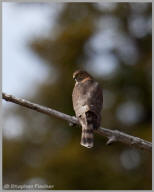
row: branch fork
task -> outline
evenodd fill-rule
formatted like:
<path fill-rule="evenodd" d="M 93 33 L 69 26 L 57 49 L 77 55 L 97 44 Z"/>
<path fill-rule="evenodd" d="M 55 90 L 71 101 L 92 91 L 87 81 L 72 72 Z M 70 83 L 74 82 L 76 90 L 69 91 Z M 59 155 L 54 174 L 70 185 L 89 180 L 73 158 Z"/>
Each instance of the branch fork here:
<path fill-rule="evenodd" d="M 116 137 L 113 135 L 114 136 L 109 137 L 107 142 L 105 143 L 108 145 L 112 144 L 112 143 L 117 141 Z"/>

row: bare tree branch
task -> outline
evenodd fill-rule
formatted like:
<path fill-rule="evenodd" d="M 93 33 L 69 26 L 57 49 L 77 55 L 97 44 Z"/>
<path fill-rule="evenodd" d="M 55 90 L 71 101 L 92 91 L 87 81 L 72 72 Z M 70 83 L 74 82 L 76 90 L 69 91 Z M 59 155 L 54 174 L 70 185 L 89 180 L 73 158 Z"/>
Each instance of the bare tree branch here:
<path fill-rule="evenodd" d="M 146 150 L 151 151 L 152 151 L 152 143 L 137 137 L 129 135 L 125 133 L 121 132 L 117 130 L 112 130 L 105 128 L 100 127 L 99 129 L 94 132 L 98 132 L 97 133 L 108 138 L 108 140 L 106 144 L 110 144 L 114 142 L 120 142 L 128 145 L 133 146 L 137 148 Z M 7 101 L 15 103 L 20 105 L 31 109 L 48 115 L 50 116 L 54 116 L 57 118 L 65 120 L 72 124 L 76 124 L 80 125 L 76 117 L 64 114 L 64 113 L 54 110 L 50 108 L 45 107 L 31 102 L 24 99 L 18 98 L 12 95 L 9 95 L 5 93 L 2 93 L 2 98 Z"/>

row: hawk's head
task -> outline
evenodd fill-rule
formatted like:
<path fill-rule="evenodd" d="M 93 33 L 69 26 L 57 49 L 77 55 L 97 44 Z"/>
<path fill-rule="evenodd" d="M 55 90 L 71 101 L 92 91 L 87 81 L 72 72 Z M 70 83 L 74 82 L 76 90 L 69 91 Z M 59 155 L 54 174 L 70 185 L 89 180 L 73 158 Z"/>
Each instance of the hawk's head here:
<path fill-rule="evenodd" d="M 86 72 L 81 70 L 78 70 L 74 72 L 73 75 L 73 79 L 77 82 L 83 82 L 81 81 L 88 79 L 86 80 L 91 79 L 93 78 Z"/>

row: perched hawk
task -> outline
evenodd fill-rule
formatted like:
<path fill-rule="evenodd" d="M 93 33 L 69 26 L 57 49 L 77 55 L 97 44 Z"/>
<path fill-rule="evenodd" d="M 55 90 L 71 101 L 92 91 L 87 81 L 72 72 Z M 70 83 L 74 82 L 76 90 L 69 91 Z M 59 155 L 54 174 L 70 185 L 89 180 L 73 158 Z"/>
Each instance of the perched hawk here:
<path fill-rule="evenodd" d="M 102 90 L 98 83 L 86 72 L 85 71 L 77 70 L 79 71 L 75 71 L 73 75 L 73 80 L 74 78 L 76 82 L 72 94 L 73 106 L 76 116 L 78 119 L 82 127 L 81 143 L 80 144 L 88 148 L 90 148 L 94 146 L 93 139 L 94 135 L 93 134 L 93 130 L 98 128 L 100 126 L 101 120 L 101 112 L 103 103 L 103 99 Z"/>

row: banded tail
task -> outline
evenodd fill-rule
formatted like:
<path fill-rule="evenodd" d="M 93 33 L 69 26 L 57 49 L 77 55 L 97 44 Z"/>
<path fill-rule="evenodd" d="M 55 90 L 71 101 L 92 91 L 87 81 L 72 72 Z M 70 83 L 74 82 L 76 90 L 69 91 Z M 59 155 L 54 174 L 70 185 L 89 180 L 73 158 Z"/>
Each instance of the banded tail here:
<path fill-rule="evenodd" d="M 94 125 L 90 124 L 86 126 L 83 126 L 82 129 L 81 140 L 80 144 L 83 146 L 87 147 L 88 148 L 92 148 L 94 145 L 94 139 L 93 126 Z"/>
<path fill-rule="evenodd" d="M 91 111 L 87 111 L 82 118 L 81 125 L 82 123 L 82 131 L 81 140 L 80 144 L 83 146 L 87 147 L 88 148 L 92 148 L 94 145 L 94 129 L 98 128 L 97 127 L 97 116 Z"/>

